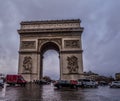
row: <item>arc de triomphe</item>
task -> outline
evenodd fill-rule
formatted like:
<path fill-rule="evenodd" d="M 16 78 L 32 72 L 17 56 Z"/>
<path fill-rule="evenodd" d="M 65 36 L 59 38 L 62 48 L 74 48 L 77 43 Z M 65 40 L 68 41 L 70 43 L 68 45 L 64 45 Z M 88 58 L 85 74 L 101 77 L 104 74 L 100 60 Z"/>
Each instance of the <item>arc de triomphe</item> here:
<path fill-rule="evenodd" d="M 81 35 L 83 31 L 83 27 L 80 26 L 80 22 L 82 22 L 78 19 L 73 19 L 75 20 L 60 20 L 40 21 L 25 21 L 20 23 L 21 25 L 21 27 L 18 31 L 18 32 L 20 36 L 20 40 L 19 57 L 19 64 L 18 73 L 22 75 L 27 81 L 38 80 L 42 78 L 43 70 L 43 56 L 44 52 L 50 49 L 54 49 L 55 50 L 59 53 L 60 67 L 60 79 L 64 80 L 77 79 L 82 77 L 83 69 L 82 52 L 83 52 L 82 48 L 81 39 Z"/>

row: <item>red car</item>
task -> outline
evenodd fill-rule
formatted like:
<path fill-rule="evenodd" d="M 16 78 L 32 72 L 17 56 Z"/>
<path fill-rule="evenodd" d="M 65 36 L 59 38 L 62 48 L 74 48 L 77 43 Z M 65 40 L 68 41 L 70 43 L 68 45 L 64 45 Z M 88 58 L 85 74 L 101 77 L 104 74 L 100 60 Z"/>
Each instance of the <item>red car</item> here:
<path fill-rule="evenodd" d="M 25 86 L 26 84 L 27 83 L 21 75 L 7 75 L 6 78 L 6 83 L 11 85 L 15 85 L 18 84 L 22 86 Z"/>

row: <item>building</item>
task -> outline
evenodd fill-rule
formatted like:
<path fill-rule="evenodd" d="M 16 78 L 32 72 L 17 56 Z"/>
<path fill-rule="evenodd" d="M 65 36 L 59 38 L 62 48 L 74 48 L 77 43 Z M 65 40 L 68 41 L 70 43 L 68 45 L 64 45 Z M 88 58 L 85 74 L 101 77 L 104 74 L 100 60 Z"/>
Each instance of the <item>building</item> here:
<path fill-rule="evenodd" d="M 120 73 L 116 73 L 115 75 L 115 79 L 118 80 L 120 80 Z"/>
<path fill-rule="evenodd" d="M 99 75 L 96 73 L 94 73 L 91 71 L 87 72 L 84 72 L 84 78 L 87 79 L 96 80 L 97 79 Z"/>

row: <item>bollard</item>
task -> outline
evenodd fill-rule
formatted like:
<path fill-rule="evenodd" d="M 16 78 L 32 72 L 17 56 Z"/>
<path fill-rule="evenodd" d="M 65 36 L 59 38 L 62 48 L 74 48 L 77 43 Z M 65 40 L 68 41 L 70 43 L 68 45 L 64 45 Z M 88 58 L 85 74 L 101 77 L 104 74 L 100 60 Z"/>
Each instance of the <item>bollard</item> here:
<path fill-rule="evenodd" d="M 2 89 L 2 97 L 5 98 L 6 88 L 7 84 L 5 83 L 4 82 L 4 87 Z"/>

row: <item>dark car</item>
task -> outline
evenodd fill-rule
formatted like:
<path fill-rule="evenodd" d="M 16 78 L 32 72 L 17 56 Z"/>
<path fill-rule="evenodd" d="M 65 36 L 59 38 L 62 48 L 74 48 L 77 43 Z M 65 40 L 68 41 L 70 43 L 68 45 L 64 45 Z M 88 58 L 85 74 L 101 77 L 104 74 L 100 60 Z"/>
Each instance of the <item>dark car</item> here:
<path fill-rule="evenodd" d="M 4 83 L 3 79 L 0 79 L 0 87 L 2 87 L 3 89 Z"/>
<path fill-rule="evenodd" d="M 44 84 L 48 84 L 50 83 L 45 80 L 40 80 L 39 83 L 40 85 Z"/>
<path fill-rule="evenodd" d="M 65 80 L 59 80 L 55 82 L 54 85 L 55 87 L 60 88 L 64 87 L 77 88 L 77 81 L 75 80 L 69 80 L 71 81 Z"/>
<path fill-rule="evenodd" d="M 113 81 L 110 85 L 111 88 L 120 88 L 120 81 Z"/>

